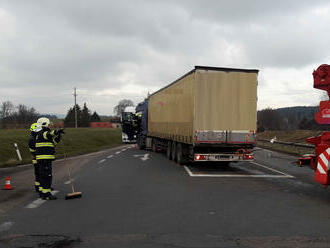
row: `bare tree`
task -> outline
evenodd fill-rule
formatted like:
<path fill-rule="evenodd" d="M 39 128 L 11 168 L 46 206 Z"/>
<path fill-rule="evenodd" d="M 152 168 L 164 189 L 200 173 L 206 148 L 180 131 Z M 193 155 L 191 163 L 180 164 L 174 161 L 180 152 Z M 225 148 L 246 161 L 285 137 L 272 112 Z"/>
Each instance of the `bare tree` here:
<path fill-rule="evenodd" d="M 118 104 L 114 107 L 114 113 L 118 116 L 120 116 L 123 111 L 124 113 L 125 108 L 130 106 L 134 106 L 134 105 L 133 101 L 132 101 L 128 99 L 122 99 L 124 100 L 120 100 Z"/>
<path fill-rule="evenodd" d="M 2 119 L 2 120 L 7 118 L 12 114 L 14 110 L 14 106 L 12 102 L 8 101 L 4 101 L 6 102 L 2 102 L 0 108 L 0 119 Z"/>

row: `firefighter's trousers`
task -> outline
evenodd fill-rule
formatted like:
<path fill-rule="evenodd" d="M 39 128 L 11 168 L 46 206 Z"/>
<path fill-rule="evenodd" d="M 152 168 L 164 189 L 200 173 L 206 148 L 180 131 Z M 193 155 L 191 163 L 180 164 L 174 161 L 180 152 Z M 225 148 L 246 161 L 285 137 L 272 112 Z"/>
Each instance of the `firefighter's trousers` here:
<path fill-rule="evenodd" d="M 42 160 L 38 160 L 39 167 L 40 185 L 39 189 L 40 193 L 40 195 L 45 197 L 50 195 L 51 193 L 52 175 L 52 160 L 48 159 L 40 159 Z"/>

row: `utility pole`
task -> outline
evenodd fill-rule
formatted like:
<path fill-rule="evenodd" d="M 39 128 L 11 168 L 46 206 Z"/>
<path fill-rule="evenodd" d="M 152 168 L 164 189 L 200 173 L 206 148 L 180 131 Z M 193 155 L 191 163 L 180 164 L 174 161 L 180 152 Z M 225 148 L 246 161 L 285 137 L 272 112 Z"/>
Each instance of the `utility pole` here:
<path fill-rule="evenodd" d="M 77 95 L 76 92 L 76 87 L 74 87 L 74 95 L 73 93 L 74 99 L 74 104 L 75 118 L 75 128 L 77 128 L 77 115 L 76 100 Z"/>

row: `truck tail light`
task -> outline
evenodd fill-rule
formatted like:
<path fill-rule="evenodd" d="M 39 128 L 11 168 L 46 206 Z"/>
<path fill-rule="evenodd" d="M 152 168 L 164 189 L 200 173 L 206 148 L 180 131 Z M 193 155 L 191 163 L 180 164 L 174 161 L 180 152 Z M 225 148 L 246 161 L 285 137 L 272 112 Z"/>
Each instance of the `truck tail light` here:
<path fill-rule="evenodd" d="M 195 155 L 195 160 L 205 160 L 206 158 L 206 156 L 198 154 Z"/>
<path fill-rule="evenodd" d="M 249 154 L 245 154 L 244 156 L 244 160 L 250 160 L 254 159 L 253 155 Z"/>

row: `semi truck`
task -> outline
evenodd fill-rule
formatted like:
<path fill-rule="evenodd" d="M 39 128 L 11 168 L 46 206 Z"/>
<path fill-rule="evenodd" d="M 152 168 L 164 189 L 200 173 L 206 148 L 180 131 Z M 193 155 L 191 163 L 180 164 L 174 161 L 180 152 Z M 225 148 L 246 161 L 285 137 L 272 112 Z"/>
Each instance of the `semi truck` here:
<path fill-rule="evenodd" d="M 195 66 L 192 70 L 168 85 L 150 95 L 135 108 L 138 126 L 137 135 L 137 148 L 142 149 L 151 149 L 155 152 L 164 150 L 168 159 L 176 161 L 180 164 L 198 161 L 221 161 L 225 164 L 246 160 L 253 160 L 252 150 L 256 142 L 257 108 L 257 84 L 258 70 L 200 66 Z"/>

